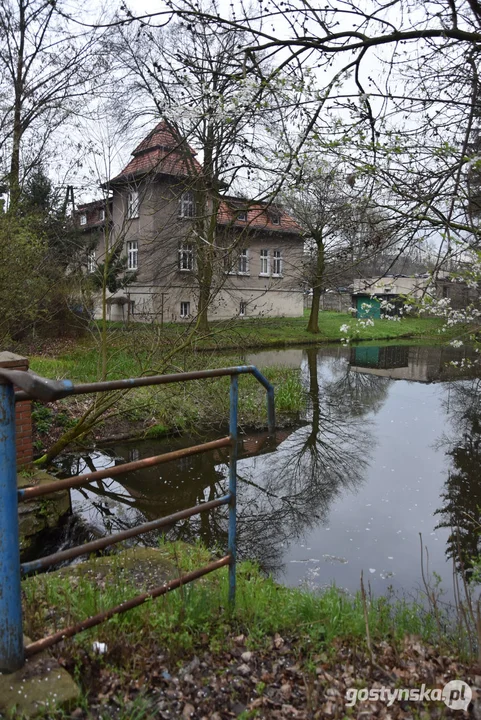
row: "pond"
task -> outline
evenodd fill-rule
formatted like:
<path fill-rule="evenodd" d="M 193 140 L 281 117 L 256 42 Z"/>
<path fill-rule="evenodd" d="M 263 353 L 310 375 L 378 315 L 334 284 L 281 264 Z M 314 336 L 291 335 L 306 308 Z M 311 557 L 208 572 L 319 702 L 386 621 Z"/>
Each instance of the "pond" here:
<path fill-rule="evenodd" d="M 450 598 L 454 549 L 460 547 L 462 561 L 467 568 L 480 551 L 477 519 L 481 505 L 480 445 L 481 435 L 480 379 L 463 375 L 447 364 L 464 356 L 450 347 L 390 346 L 334 346 L 247 354 L 244 361 L 258 365 L 298 367 L 306 392 L 306 409 L 295 426 L 277 431 L 273 438 L 262 432 L 243 435 L 238 466 L 238 556 L 253 559 L 284 584 L 323 587 L 333 583 L 352 592 L 358 590 L 361 571 L 376 595 L 392 589 L 398 594 L 415 595 L 422 586 L 420 536 L 429 556 L 429 573 L 438 573 Z M 88 489 L 72 491 L 72 509 L 100 534 L 114 532 L 226 494 L 228 454 L 222 449 L 89 485 Z M 85 456 L 64 458 L 62 468 L 74 474 L 115 465 L 199 442 L 199 437 L 116 445 Z M 192 541 L 200 537 L 209 547 L 225 549 L 228 537 L 225 507 L 184 521 L 167 531 L 167 536 Z M 157 533 L 142 540 L 155 546 L 159 537 Z"/>

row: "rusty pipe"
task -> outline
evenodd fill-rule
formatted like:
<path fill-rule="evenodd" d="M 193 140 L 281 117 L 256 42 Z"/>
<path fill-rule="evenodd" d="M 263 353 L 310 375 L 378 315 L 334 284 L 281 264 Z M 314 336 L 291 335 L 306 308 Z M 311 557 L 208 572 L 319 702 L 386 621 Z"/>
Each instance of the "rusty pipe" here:
<path fill-rule="evenodd" d="M 25 563 L 20 566 L 23 575 L 36 571 L 42 570 L 52 565 L 103 549 L 135 536 L 161 528 L 200 513 L 229 503 L 231 498 L 230 494 L 214 500 L 209 501 L 150 522 L 99 539 L 91 542 L 62 551 Z"/>
<path fill-rule="evenodd" d="M 97 471 L 39 486 L 18 489 L 18 501 L 25 501 L 61 490 L 73 488 L 88 484 L 94 481 L 112 477 L 136 470 L 157 465 L 193 455 L 232 445 L 232 440 L 230 436 L 221 439 L 159 455 Z"/>
<path fill-rule="evenodd" d="M 229 565 L 231 561 L 231 556 L 227 555 L 220 559 L 215 561 L 204 567 L 186 574 L 150 591 L 144 593 L 116 606 L 47 637 L 29 644 L 25 648 L 25 656 L 29 657 L 59 642 L 64 639 L 71 637 L 85 630 L 95 626 L 109 619 L 115 615 L 129 610 L 142 604 L 148 600 L 153 599 L 169 592 L 183 585 L 193 581 L 224 566 Z"/>

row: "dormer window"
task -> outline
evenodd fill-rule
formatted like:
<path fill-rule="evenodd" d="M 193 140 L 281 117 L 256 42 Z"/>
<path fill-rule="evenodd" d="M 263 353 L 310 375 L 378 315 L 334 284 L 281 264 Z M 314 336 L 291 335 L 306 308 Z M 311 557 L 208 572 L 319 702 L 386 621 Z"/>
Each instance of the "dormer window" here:
<path fill-rule="evenodd" d="M 138 218 L 139 214 L 139 194 L 137 190 L 133 190 L 128 193 L 127 204 L 127 215 L 128 219 Z"/>
<path fill-rule="evenodd" d="M 181 196 L 179 203 L 179 216 L 183 218 L 193 218 L 195 215 L 195 200 L 193 191 L 185 191 Z"/>
<path fill-rule="evenodd" d="M 80 225 L 82 226 L 87 224 L 87 215 L 84 213 L 80 215 Z"/>

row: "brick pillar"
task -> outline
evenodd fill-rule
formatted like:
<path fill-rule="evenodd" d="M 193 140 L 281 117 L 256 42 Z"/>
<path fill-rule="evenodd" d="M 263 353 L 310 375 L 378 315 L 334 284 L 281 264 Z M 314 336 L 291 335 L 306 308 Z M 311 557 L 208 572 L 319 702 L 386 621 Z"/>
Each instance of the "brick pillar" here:
<path fill-rule="evenodd" d="M 17 402 L 15 410 L 16 414 L 16 459 L 18 468 L 30 464 L 33 459 L 32 428 L 31 407 L 31 401 L 25 401 Z M 27 358 L 8 352 L 0 352 L 0 367 L 5 368 L 27 371 L 29 367 L 29 362 Z"/>

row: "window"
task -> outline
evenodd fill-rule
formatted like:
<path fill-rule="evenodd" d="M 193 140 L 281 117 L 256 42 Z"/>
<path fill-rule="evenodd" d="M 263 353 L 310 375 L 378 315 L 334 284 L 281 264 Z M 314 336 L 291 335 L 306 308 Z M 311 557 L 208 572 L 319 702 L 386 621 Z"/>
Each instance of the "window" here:
<path fill-rule="evenodd" d="M 239 254 L 238 261 L 238 274 L 248 274 L 249 270 L 248 257 L 248 249 L 242 249 Z"/>
<path fill-rule="evenodd" d="M 184 271 L 192 271 L 194 267 L 194 248 L 192 244 L 188 243 L 183 243 L 179 249 L 179 270 Z"/>
<path fill-rule="evenodd" d="M 128 200 L 127 215 L 128 219 L 138 218 L 139 214 L 139 195 L 138 191 L 130 191 L 128 194 Z"/>
<path fill-rule="evenodd" d="M 180 199 L 179 208 L 179 216 L 185 218 L 191 218 L 195 216 L 195 202 L 194 195 L 193 191 L 185 191 L 182 195 Z"/>
<path fill-rule="evenodd" d="M 95 250 L 91 250 L 88 252 L 87 259 L 87 269 L 88 273 L 94 273 L 96 269 L 96 255 Z"/>
<path fill-rule="evenodd" d="M 105 219 L 105 210 L 104 208 L 100 208 L 99 211 L 99 221 L 104 221 Z"/>
<path fill-rule="evenodd" d="M 240 302 L 239 311 L 239 316 L 243 317 L 244 316 L 245 316 L 247 308 L 247 302 L 243 301 Z"/>
<path fill-rule="evenodd" d="M 247 211 L 245 210 L 239 210 L 237 216 L 237 220 L 245 222 L 247 221 Z"/>
<path fill-rule="evenodd" d="M 263 248 L 260 252 L 260 276 L 269 276 L 270 269 L 269 256 L 269 250 Z"/>
<path fill-rule="evenodd" d="M 180 304 L 180 317 L 183 318 L 188 318 L 190 315 L 190 302 L 186 301 L 182 301 Z"/>
<path fill-rule="evenodd" d="M 280 249 L 273 251 L 272 274 L 274 276 L 282 276 L 282 258 Z"/>
<path fill-rule="evenodd" d="M 280 214 L 277 212 L 272 212 L 271 215 L 271 221 L 273 225 L 280 225 Z"/>
<path fill-rule="evenodd" d="M 138 241 L 127 241 L 127 256 L 128 260 L 127 267 L 128 270 L 134 270 L 138 269 Z"/>
<path fill-rule="evenodd" d="M 80 225 L 86 225 L 87 223 L 87 215 L 85 214 L 81 214 L 80 217 Z"/>

